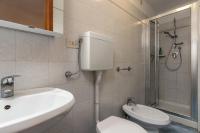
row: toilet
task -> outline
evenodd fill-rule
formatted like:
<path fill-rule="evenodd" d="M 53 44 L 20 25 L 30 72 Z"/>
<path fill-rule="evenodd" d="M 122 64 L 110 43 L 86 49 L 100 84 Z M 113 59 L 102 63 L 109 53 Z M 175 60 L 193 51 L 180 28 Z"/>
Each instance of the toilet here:
<path fill-rule="evenodd" d="M 137 123 L 143 127 L 147 130 L 149 131 L 158 132 L 158 129 L 163 127 L 169 125 L 171 121 L 170 120 L 169 116 L 165 113 L 157 109 L 143 105 L 138 104 L 134 105 L 129 105 L 125 104 L 122 108 L 123 108 L 123 110 L 129 117 L 132 121 Z"/>
<path fill-rule="evenodd" d="M 113 65 L 114 59 L 114 51 L 110 37 L 96 33 L 90 31 L 83 33 L 80 37 L 81 42 L 80 49 L 80 64 L 81 70 L 88 71 L 95 71 L 95 81 L 94 85 L 95 89 L 95 113 L 96 129 L 98 133 L 148 133 L 142 127 L 132 122 L 118 117 L 112 116 L 111 116 L 106 119 L 102 121 L 98 120 L 100 119 L 100 113 L 99 115 L 100 109 L 100 103 L 99 98 L 100 100 L 99 94 L 100 84 L 102 80 L 103 72 L 106 70 L 113 69 L 114 63 Z"/>
<path fill-rule="evenodd" d="M 137 124 L 125 119 L 113 116 L 111 116 L 106 119 L 102 121 L 97 124 L 97 133 L 147 133 L 147 131 L 143 128 Z"/>

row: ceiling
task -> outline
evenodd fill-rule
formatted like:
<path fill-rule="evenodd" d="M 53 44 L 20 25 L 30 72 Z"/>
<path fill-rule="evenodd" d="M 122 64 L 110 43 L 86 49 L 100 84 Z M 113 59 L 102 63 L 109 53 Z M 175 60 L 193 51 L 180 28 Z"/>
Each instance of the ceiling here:
<path fill-rule="evenodd" d="M 158 19 L 159 23 L 159 24 L 170 23 L 168 22 L 173 22 L 173 21 L 175 17 L 177 21 L 178 20 L 186 18 L 191 17 L 191 13 L 190 9 L 185 9 L 187 10 L 183 10 L 183 11 L 172 14 L 162 17 Z"/>
<path fill-rule="evenodd" d="M 172 9 L 174 9 L 181 6 L 197 1 L 198 0 L 146 0 L 146 2 L 150 4 L 155 11 L 157 15 L 158 14 Z"/>

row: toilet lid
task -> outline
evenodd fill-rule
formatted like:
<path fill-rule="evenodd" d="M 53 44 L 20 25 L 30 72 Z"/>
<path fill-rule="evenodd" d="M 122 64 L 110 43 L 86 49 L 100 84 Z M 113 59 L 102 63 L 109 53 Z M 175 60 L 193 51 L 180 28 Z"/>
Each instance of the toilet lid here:
<path fill-rule="evenodd" d="M 170 123 L 170 119 L 168 115 L 165 113 L 157 109 L 143 105 L 138 104 L 135 106 L 131 106 L 125 105 L 124 104 L 123 109 L 129 116 L 146 123 L 152 124 L 160 126 L 168 125 Z"/>
<path fill-rule="evenodd" d="M 132 122 L 118 117 L 112 116 L 102 121 L 97 124 L 97 132 L 100 133 L 147 133 L 143 128 L 136 124 Z"/>

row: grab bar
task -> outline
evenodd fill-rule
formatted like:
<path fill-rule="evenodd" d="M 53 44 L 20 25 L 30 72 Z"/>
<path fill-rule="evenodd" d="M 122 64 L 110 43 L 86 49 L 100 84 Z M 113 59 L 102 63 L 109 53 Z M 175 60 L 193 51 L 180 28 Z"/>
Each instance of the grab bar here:
<path fill-rule="evenodd" d="M 117 69 L 117 72 L 124 71 L 131 71 L 132 69 L 129 65 L 127 68 L 123 68 L 117 67 L 116 71 Z"/>

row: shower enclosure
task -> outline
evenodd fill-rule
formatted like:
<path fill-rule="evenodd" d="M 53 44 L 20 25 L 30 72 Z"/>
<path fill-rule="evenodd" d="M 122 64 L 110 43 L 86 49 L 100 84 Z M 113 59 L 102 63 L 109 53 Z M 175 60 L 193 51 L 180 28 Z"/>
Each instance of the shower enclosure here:
<path fill-rule="evenodd" d="M 196 40 L 198 28 L 198 21 L 199 3 L 194 3 L 196 4 L 189 5 L 157 16 L 147 20 L 145 29 L 146 59 L 145 58 L 146 66 L 146 104 L 164 111 L 170 114 L 195 121 L 197 121 L 197 74 L 198 70 L 197 65 L 197 40 Z"/>

